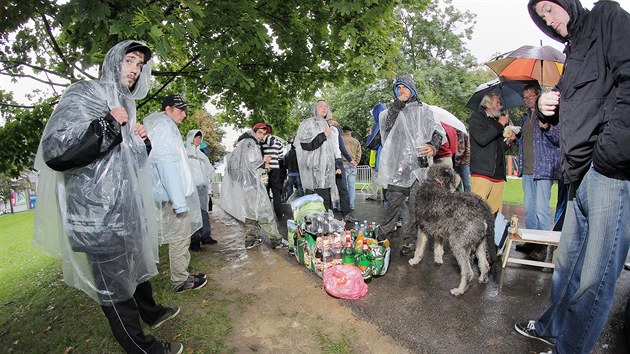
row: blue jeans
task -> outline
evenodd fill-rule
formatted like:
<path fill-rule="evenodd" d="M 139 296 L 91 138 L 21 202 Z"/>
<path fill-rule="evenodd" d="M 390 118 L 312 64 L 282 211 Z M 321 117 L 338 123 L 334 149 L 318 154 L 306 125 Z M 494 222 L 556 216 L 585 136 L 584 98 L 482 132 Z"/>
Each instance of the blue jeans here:
<path fill-rule="evenodd" d="M 548 306 L 543 314 L 536 322 L 536 330 L 544 337 L 556 343 L 556 353 L 589 353 L 595 345 L 608 317 L 615 291 L 616 281 L 621 272 L 628 253 L 630 242 L 630 181 L 612 179 L 599 174 L 591 167 L 577 190 L 574 200 L 569 200 L 553 274 L 551 294 Z"/>
<path fill-rule="evenodd" d="M 471 192 L 470 168 L 470 164 L 460 164 L 454 166 L 454 170 L 458 173 L 461 179 L 460 185 L 457 187 L 457 191 L 462 191 L 462 187 L 464 192 Z"/>
<path fill-rule="evenodd" d="M 344 165 L 344 168 L 346 176 L 347 188 L 350 206 L 350 209 L 353 210 L 355 209 L 355 190 L 356 182 L 357 168 L 351 165 Z"/>
<path fill-rule="evenodd" d="M 549 202 L 551 195 L 552 180 L 534 180 L 533 175 L 529 174 L 522 176 L 522 185 L 524 193 L 525 223 L 525 227 L 528 229 L 543 230 L 551 230 L 551 212 Z"/>

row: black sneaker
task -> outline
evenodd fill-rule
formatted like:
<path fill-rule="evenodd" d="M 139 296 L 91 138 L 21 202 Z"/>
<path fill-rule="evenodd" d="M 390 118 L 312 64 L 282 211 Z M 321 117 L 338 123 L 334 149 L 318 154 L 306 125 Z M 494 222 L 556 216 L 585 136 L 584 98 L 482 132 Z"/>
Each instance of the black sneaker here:
<path fill-rule="evenodd" d="M 196 290 L 204 287 L 207 283 L 207 279 L 202 278 L 198 278 L 194 276 L 189 275 L 188 279 L 182 284 L 176 288 L 175 287 L 175 292 L 183 292 L 191 290 Z"/>
<path fill-rule="evenodd" d="M 402 247 L 400 251 L 400 255 L 405 256 L 409 256 L 415 253 L 416 245 L 413 243 L 409 242 L 402 246 Z"/>
<path fill-rule="evenodd" d="M 206 274 L 202 273 L 198 273 L 196 274 L 192 274 L 188 276 L 191 277 L 191 276 L 199 279 L 207 279 Z"/>
<path fill-rule="evenodd" d="M 261 238 L 253 238 L 255 239 L 247 240 L 245 242 L 245 248 L 249 250 L 263 243 L 263 239 Z"/>
<path fill-rule="evenodd" d="M 346 222 L 351 222 L 349 223 L 357 222 L 359 221 L 356 217 L 355 218 L 351 212 L 343 217 L 343 220 Z"/>
<path fill-rule="evenodd" d="M 161 325 L 167 321 L 172 319 L 178 315 L 180 311 L 180 307 L 178 306 L 177 306 L 169 308 L 165 308 L 165 311 L 151 327 L 152 329 L 156 329 L 160 327 Z"/>
<path fill-rule="evenodd" d="M 514 326 L 515 330 L 522 335 L 531 338 L 539 340 L 549 345 L 555 345 L 555 344 L 541 336 L 540 335 L 535 328 L 535 320 L 531 320 L 527 322 L 516 323 Z"/>
<path fill-rule="evenodd" d="M 180 354 L 182 353 L 184 348 L 182 344 L 177 342 L 162 342 L 163 349 L 163 353 L 166 354 Z"/>

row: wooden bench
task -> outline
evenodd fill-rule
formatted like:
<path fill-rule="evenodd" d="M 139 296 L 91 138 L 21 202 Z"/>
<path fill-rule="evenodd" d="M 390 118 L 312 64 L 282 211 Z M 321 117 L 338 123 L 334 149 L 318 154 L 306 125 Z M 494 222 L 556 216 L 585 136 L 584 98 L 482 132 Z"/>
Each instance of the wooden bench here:
<path fill-rule="evenodd" d="M 526 229 L 520 229 L 514 234 L 510 233 L 504 252 L 502 260 L 502 268 L 505 268 L 508 262 L 548 268 L 554 268 L 553 262 L 546 262 L 519 258 L 509 257 L 513 243 L 529 243 L 540 244 L 550 246 L 558 246 L 561 232 L 557 231 L 536 230 Z"/>

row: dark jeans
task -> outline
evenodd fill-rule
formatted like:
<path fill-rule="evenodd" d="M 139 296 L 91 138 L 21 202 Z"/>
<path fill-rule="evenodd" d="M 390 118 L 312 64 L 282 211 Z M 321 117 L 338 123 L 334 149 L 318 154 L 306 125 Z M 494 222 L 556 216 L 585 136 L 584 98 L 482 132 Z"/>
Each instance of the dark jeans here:
<path fill-rule="evenodd" d="M 341 174 L 335 174 L 335 180 L 339 195 L 340 201 L 340 208 L 343 216 L 347 215 L 351 212 L 349 199 L 349 195 L 347 189 L 347 183 L 345 174 L 343 170 L 342 170 Z"/>
<path fill-rule="evenodd" d="M 140 321 L 140 317 L 146 324 L 153 325 L 166 310 L 163 306 L 157 304 L 153 298 L 152 287 L 149 280 L 138 285 L 132 299 L 110 305 L 101 305 L 102 310 L 107 318 L 114 336 L 123 349 L 128 353 L 163 353 L 163 347 L 153 336 L 144 334 Z"/>
<path fill-rule="evenodd" d="M 297 197 L 301 197 L 304 195 L 304 191 L 301 184 L 301 180 L 299 175 L 295 176 L 288 176 L 287 183 L 287 198 L 289 198 L 294 192 L 294 188 L 297 192 Z"/>
<path fill-rule="evenodd" d="M 415 181 L 412 186 L 406 188 L 393 185 L 388 185 L 386 195 L 388 205 L 384 212 L 384 222 L 380 225 L 379 234 L 383 237 L 389 239 L 395 230 L 400 215 L 404 208 L 408 208 L 409 212 L 409 217 L 404 220 L 402 230 L 404 243 L 410 242 L 414 243 L 417 238 L 417 233 L 415 213 L 415 196 L 416 192 L 419 187 L 419 183 Z M 408 204 L 405 200 L 409 197 Z"/>
<path fill-rule="evenodd" d="M 269 169 L 269 179 L 268 183 L 272 193 L 272 198 L 274 211 L 277 218 L 281 218 L 283 214 L 282 209 L 282 194 L 283 182 L 280 169 Z"/>

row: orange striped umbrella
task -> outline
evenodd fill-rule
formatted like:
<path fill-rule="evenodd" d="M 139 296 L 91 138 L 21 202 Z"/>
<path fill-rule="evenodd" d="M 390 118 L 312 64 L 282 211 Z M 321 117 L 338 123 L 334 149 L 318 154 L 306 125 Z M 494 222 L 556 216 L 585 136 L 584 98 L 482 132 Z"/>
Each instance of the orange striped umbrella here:
<path fill-rule="evenodd" d="M 511 52 L 501 54 L 485 64 L 489 67 L 501 78 L 505 80 L 537 80 L 541 86 L 555 86 L 558 82 L 563 70 L 563 64 L 565 60 L 565 55 L 556 48 L 549 46 L 537 46 L 525 45 Z"/>

